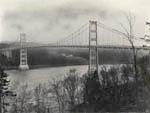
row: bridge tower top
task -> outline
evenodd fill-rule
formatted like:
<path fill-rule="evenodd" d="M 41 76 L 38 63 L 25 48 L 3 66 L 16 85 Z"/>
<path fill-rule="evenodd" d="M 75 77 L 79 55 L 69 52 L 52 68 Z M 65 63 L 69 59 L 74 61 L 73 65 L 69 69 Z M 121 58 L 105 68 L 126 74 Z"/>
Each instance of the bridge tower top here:
<path fill-rule="evenodd" d="M 20 42 L 22 49 L 25 45 L 26 41 L 26 34 L 24 33 L 20 33 Z"/>

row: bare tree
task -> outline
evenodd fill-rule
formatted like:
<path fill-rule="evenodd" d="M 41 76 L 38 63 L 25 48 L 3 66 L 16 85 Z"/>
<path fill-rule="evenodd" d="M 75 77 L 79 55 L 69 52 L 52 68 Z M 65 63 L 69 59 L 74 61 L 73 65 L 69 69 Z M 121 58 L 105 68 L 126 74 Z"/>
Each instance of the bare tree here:
<path fill-rule="evenodd" d="M 48 98 L 48 88 L 45 88 L 47 87 L 43 84 L 39 84 L 38 86 L 34 88 L 34 94 L 36 105 L 36 112 L 39 113 L 45 113 L 46 112 L 47 100 L 49 101 Z"/>
<path fill-rule="evenodd" d="M 133 33 L 133 29 L 135 24 L 135 17 L 130 11 L 127 15 L 126 13 L 125 16 L 128 27 L 124 27 L 126 26 L 123 24 L 121 24 L 121 25 L 125 32 L 124 35 L 128 40 L 132 48 L 133 58 L 133 66 L 135 79 L 136 85 L 136 93 L 137 95 L 138 82 L 137 84 L 138 80 L 138 75 L 137 60 L 137 49 L 135 47 L 134 42 L 134 38 L 135 38 Z"/>
<path fill-rule="evenodd" d="M 81 99 L 81 98 L 78 98 L 79 96 L 77 95 L 80 95 L 80 96 L 81 97 L 80 93 L 81 92 L 81 88 L 82 84 L 81 85 L 80 79 L 77 72 L 76 73 L 76 69 L 71 69 L 69 72 L 67 78 L 66 76 L 63 82 L 64 87 L 67 95 L 69 98 L 70 109 L 73 109 L 75 105 L 75 104 L 79 104 L 79 103 Z"/>
<path fill-rule="evenodd" d="M 53 80 L 50 84 L 52 87 L 53 94 L 55 95 L 57 103 L 58 103 L 59 108 L 59 112 L 62 113 L 66 112 L 66 110 L 70 110 L 74 108 L 73 107 L 77 104 L 81 103 L 82 97 L 83 97 L 82 94 L 82 86 L 80 76 L 79 78 L 78 74 L 75 69 L 71 69 L 67 75 L 63 80 L 58 80 L 57 82 L 54 78 Z"/>
<path fill-rule="evenodd" d="M 64 89 L 62 83 L 62 81 L 56 81 L 54 78 L 53 81 L 50 81 L 51 91 L 54 96 L 54 99 L 56 96 L 56 101 L 58 105 L 59 113 L 64 113 L 65 111 L 65 96 Z"/>
<path fill-rule="evenodd" d="M 19 112 L 20 113 L 27 113 L 28 111 L 28 105 L 30 101 L 30 100 L 32 97 L 31 96 L 31 92 L 28 88 L 28 84 L 23 84 L 19 89 L 19 94 L 17 96 L 18 100 L 17 98 L 18 102 L 19 106 L 18 104 L 19 110 L 18 108 Z"/>
<path fill-rule="evenodd" d="M 42 85 L 40 83 L 37 87 L 36 86 L 34 90 L 34 94 L 36 105 L 37 110 L 36 108 L 37 113 L 40 113 L 41 111 L 41 106 L 42 100 L 41 102 L 42 98 Z"/>

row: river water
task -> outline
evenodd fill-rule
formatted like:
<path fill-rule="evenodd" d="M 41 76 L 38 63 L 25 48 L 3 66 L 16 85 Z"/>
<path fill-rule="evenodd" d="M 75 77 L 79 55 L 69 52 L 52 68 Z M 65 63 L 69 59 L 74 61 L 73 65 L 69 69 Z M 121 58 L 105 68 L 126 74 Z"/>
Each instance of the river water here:
<path fill-rule="evenodd" d="M 9 76 L 10 81 L 12 82 L 16 81 L 22 84 L 28 83 L 30 87 L 35 86 L 41 83 L 41 84 L 46 83 L 53 79 L 57 79 L 55 80 L 61 79 L 65 76 L 66 76 L 70 69 L 76 69 L 76 70 L 79 75 L 80 76 L 86 73 L 87 73 L 88 67 L 88 65 L 80 65 L 76 66 L 69 66 L 55 67 L 41 68 L 29 70 L 25 71 L 13 70 L 6 71 L 6 72 Z"/>
<path fill-rule="evenodd" d="M 75 66 L 70 66 L 54 67 L 42 68 L 27 70 L 27 71 L 11 70 L 5 72 L 9 75 L 9 78 L 11 82 L 12 82 L 16 81 L 22 84 L 26 84 L 27 83 L 30 87 L 37 86 L 39 84 L 47 83 L 48 82 L 54 79 L 58 80 L 64 78 L 64 76 L 67 76 L 67 72 L 68 73 L 70 69 L 76 69 L 77 72 L 79 76 L 81 76 L 86 73 L 87 73 L 88 69 L 88 65 L 77 65 Z M 108 68 L 112 66 L 114 66 L 114 65 L 104 65 Z M 101 68 L 101 65 L 98 67 Z M 119 66 L 120 65 L 116 65 L 115 66 Z"/>

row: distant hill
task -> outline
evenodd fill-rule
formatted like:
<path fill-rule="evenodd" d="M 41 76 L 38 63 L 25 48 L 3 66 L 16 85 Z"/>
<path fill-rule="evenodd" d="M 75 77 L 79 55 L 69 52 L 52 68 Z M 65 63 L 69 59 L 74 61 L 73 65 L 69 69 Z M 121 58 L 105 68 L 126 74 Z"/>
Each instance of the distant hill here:
<path fill-rule="evenodd" d="M 7 43 L 0 43 L 0 49 L 7 48 L 11 45 Z"/>
<path fill-rule="evenodd" d="M 20 42 L 10 42 L 6 41 L 8 42 L 1 42 L 0 45 L 0 49 L 4 48 L 8 48 L 9 46 L 9 48 L 13 47 L 11 48 L 16 47 L 20 47 Z M 37 46 L 46 45 L 44 44 L 32 42 L 26 42 L 26 46 Z"/>

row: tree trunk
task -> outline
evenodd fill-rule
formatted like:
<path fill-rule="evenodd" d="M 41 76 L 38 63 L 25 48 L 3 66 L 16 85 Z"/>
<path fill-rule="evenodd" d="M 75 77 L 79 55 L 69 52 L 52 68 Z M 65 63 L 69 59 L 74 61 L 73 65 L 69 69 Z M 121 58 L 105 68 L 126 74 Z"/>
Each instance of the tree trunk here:
<path fill-rule="evenodd" d="M 137 59 L 136 50 L 132 41 L 129 43 L 131 43 L 133 52 L 133 58 L 134 62 L 133 62 L 135 74 L 135 80 L 136 84 L 135 88 L 137 89 L 135 89 L 136 93 L 135 91 L 136 95 L 135 95 L 137 100 L 138 96 L 138 76 L 137 63 Z"/>
<path fill-rule="evenodd" d="M 2 113 L 2 103 L 1 92 L 0 95 L 0 113 Z"/>

